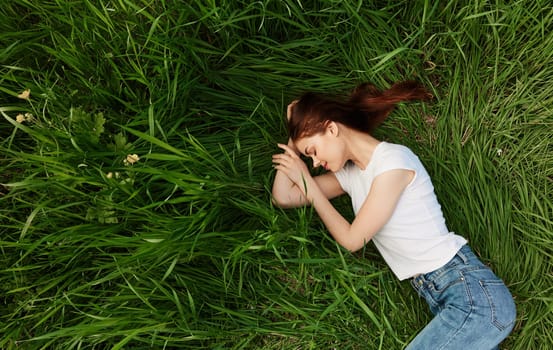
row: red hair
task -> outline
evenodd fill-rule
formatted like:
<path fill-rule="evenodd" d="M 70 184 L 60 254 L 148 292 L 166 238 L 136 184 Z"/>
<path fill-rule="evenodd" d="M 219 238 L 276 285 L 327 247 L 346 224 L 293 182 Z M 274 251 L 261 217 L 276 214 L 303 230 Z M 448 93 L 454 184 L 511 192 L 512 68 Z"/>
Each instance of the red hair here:
<path fill-rule="evenodd" d="M 374 85 L 367 83 L 361 84 L 354 89 L 347 101 L 342 101 L 323 95 L 309 92 L 301 96 L 299 100 L 292 107 L 288 125 L 289 136 L 294 141 L 300 138 L 322 133 L 329 122 L 337 122 L 359 131 L 370 133 L 385 120 L 399 102 L 419 100 L 428 100 L 433 97 L 420 83 L 412 81 L 398 82 L 385 91 L 378 90 Z"/>

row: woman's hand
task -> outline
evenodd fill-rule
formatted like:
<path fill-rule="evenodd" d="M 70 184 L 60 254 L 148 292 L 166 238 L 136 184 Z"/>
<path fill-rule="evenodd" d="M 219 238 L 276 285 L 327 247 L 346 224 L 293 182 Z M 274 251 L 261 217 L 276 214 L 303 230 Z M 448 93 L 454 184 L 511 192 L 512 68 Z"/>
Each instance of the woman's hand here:
<path fill-rule="evenodd" d="M 305 186 L 304 185 L 307 178 L 311 176 L 305 162 L 301 159 L 296 151 L 290 146 L 282 144 L 278 144 L 278 147 L 285 151 L 283 152 L 285 153 L 275 154 L 272 159 L 274 166 L 274 168 L 282 172 L 296 185 L 303 191 Z"/>

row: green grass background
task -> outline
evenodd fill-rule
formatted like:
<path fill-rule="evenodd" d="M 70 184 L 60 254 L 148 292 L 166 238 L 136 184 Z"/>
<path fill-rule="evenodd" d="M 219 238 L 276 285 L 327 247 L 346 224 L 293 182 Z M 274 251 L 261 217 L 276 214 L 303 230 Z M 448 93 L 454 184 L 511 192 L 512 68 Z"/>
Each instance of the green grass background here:
<path fill-rule="evenodd" d="M 514 333 L 502 344 L 505 349 L 552 349 L 553 318 L 552 249 L 553 233 L 553 8 L 550 1 L 436 1 L 166 0 L 3 0 L 0 14 L 0 349 L 402 349 L 431 318 L 427 307 L 406 282 L 398 282 L 370 243 L 363 252 L 351 254 L 335 244 L 311 209 L 281 210 L 270 205 L 271 155 L 279 151 L 275 143 L 286 141 L 285 105 L 306 90 L 345 94 L 358 83 L 369 81 L 384 89 L 400 79 L 419 79 L 436 95 L 433 103 L 402 105 L 377 132 L 378 138 L 407 145 L 417 153 L 431 174 L 450 229 L 466 237 L 475 251 L 505 280 L 516 300 L 518 315 Z M 349 199 L 340 198 L 334 203 L 350 218 Z M 123 164 L 127 154 L 137 154 L 141 160 L 131 165 Z M 28 101 L 16 97 L 27 88 L 32 92 Z M 28 113 L 26 122 L 18 123 L 16 115 Z"/>

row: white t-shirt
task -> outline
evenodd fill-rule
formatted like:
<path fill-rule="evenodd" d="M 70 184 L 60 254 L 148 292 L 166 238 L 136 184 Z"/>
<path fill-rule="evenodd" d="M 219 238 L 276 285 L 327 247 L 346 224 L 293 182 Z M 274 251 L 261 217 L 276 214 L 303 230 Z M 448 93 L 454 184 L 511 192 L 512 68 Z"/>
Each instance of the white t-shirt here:
<path fill-rule="evenodd" d="M 448 230 L 430 178 L 424 167 L 417 156 L 408 148 L 404 146 L 385 142 L 381 142 L 376 147 L 369 163 L 363 171 L 351 162 L 335 174 L 342 188 L 351 198 L 354 212 L 357 215 L 369 192 L 374 178 L 387 171 L 395 169 L 406 169 L 415 171 L 415 175 L 413 179 L 404 190 L 390 219 L 374 236 L 372 240 L 384 259 L 398 278 L 402 280 L 412 277 L 418 274 L 431 272 L 445 265 L 467 241 L 462 237 Z"/>

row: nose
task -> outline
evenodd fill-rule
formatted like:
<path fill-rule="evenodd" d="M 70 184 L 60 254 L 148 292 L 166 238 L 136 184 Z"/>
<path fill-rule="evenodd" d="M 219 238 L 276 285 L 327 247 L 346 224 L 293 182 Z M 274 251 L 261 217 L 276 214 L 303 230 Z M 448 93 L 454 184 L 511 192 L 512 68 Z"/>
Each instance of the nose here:
<path fill-rule="evenodd" d="M 316 157 L 312 156 L 313 164 L 314 167 L 316 167 L 320 166 L 321 162 Z"/>

